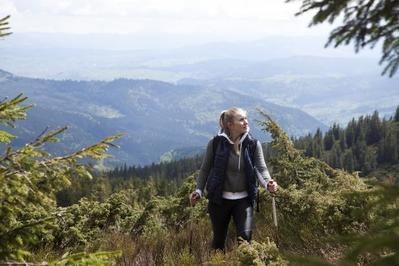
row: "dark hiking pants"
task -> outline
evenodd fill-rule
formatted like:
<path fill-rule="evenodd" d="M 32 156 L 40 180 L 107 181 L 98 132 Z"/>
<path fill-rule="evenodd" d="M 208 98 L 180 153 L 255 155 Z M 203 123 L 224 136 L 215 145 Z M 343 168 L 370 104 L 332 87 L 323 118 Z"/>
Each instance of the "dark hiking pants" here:
<path fill-rule="evenodd" d="M 213 230 L 213 239 L 212 248 L 217 249 L 224 250 L 225 242 L 228 230 L 228 226 L 232 216 L 236 227 L 237 237 L 241 237 L 245 240 L 250 241 L 252 233 L 253 213 L 253 209 L 247 197 L 242 199 L 234 200 L 223 199 L 222 204 L 220 205 L 210 202 L 209 201 L 208 210 L 212 224 Z"/>

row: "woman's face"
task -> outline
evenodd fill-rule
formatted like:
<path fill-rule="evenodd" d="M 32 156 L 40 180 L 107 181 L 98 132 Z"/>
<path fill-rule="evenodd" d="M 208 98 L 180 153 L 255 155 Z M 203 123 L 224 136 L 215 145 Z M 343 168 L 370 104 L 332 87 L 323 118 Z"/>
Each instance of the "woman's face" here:
<path fill-rule="evenodd" d="M 249 127 L 247 117 L 245 112 L 238 112 L 234 117 L 232 122 L 229 122 L 229 126 L 230 134 L 234 136 L 238 136 L 243 134 L 249 131 Z"/>

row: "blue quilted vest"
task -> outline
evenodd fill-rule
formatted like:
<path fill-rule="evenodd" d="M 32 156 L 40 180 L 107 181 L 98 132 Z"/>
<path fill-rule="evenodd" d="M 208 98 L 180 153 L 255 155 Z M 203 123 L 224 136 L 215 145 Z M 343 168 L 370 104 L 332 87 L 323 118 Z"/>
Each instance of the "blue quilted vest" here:
<path fill-rule="evenodd" d="M 213 142 L 217 141 L 217 145 L 214 145 L 214 161 L 207 180 L 207 186 L 208 198 L 210 201 L 220 205 L 222 202 L 222 196 L 227 164 L 232 146 L 226 138 L 221 136 L 215 136 Z M 257 178 L 255 174 L 253 160 L 255 150 L 258 141 L 248 134 L 242 143 L 241 150 L 244 161 L 244 170 L 247 183 L 247 189 L 249 201 L 254 205 L 258 189 L 257 182 Z"/>

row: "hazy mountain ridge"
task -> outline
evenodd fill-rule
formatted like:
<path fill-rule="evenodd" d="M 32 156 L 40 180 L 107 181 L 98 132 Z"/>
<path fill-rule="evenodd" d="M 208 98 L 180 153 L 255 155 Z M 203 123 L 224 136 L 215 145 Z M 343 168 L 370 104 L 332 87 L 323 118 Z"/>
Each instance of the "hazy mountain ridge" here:
<path fill-rule="evenodd" d="M 394 111 L 399 100 L 399 77 L 388 78 L 371 75 L 333 75 L 329 76 L 296 74 L 285 74 L 281 74 L 262 78 L 246 79 L 230 79 L 226 78 L 204 79 L 186 79 L 182 80 L 177 84 L 196 84 L 197 86 L 212 87 L 223 87 L 235 91 L 242 91 L 253 96 L 282 105 L 295 107 L 305 111 L 318 119 L 328 125 L 336 122 L 344 124 L 353 117 L 357 117 L 378 110 L 383 115 L 391 115 Z"/>
<path fill-rule="evenodd" d="M 277 105 L 241 92 L 228 90 L 220 88 L 205 88 L 195 85 L 176 85 L 160 81 L 119 79 L 108 82 L 102 81 L 61 81 L 25 78 L 1 72 L 0 92 L 2 96 L 13 97 L 22 92 L 29 97 L 29 102 L 38 105 L 28 112 L 28 119 L 17 123 L 17 128 L 13 131 L 20 137 L 14 142 L 18 145 L 31 141 L 47 127 L 52 128 L 68 125 L 71 129 L 63 135 L 63 146 L 53 145 L 48 149 L 56 153 L 62 153 L 85 146 L 111 134 L 118 132 L 125 132 L 125 136 L 119 143 L 122 149 L 112 151 L 118 161 L 144 164 L 159 160 L 160 156 L 168 151 L 186 147 L 202 147 L 217 131 L 217 118 L 221 110 L 231 106 L 241 106 L 249 110 L 253 134 L 265 141 L 265 135 L 257 129 L 254 120 L 259 117 L 255 110 L 256 106 L 262 108 L 271 114 L 290 134 L 297 135 L 305 134 L 319 127 L 325 128 L 324 125 L 300 110 Z"/>
<path fill-rule="evenodd" d="M 134 36 L 105 35 L 42 34 L 24 34 L 18 33 L 9 37 L 6 42 L 0 42 L 1 59 L 0 68 L 4 68 L 13 73 L 24 76 L 62 80 L 68 79 L 79 80 L 102 80 L 111 81 L 118 78 L 143 79 L 159 80 L 181 84 L 188 84 L 203 87 L 215 83 L 217 88 L 226 88 L 271 102 L 304 110 L 327 125 L 336 122 L 345 123 L 350 119 L 378 109 L 385 115 L 391 114 L 395 107 L 395 102 L 399 102 L 399 81 L 397 77 L 390 79 L 380 76 L 382 69 L 378 64 L 379 46 L 371 51 L 363 51 L 357 56 L 349 46 L 338 49 L 324 48 L 325 39 L 310 37 L 283 37 L 275 36 L 255 41 L 239 42 L 198 43 L 182 46 L 177 38 L 173 44 L 156 47 L 135 42 Z M 110 109 L 93 106 L 92 111 L 98 110 L 106 115 L 119 116 Z"/>
<path fill-rule="evenodd" d="M 0 49 L 2 56 L 0 63 L 0 68 L 8 68 L 11 72 L 24 76 L 56 79 L 109 80 L 122 77 L 129 78 L 148 78 L 157 80 L 174 81 L 184 78 L 198 78 L 185 71 L 176 71 L 164 68 L 205 62 L 209 60 L 241 60 L 239 65 L 260 63 L 274 59 L 306 56 L 330 58 L 335 57 L 345 57 L 356 60 L 352 49 L 345 47 L 338 49 L 324 49 L 325 39 L 314 37 L 288 37 L 276 36 L 254 41 L 204 43 L 192 42 L 182 46 L 177 38 L 172 39 L 169 47 L 165 42 L 166 40 L 161 38 L 162 42 L 141 43 L 140 39 L 133 36 L 111 35 L 47 34 L 39 33 L 35 34 L 17 33 L 10 36 L 6 42 L 0 42 Z M 361 55 L 374 58 L 374 67 L 378 69 L 375 51 L 363 51 Z M 224 65 L 228 68 L 237 64 Z"/>
<path fill-rule="evenodd" d="M 216 78 L 233 79 L 262 79 L 276 76 L 277 75 L 291 75 L 316 77 L 332 77 L 330 76 L 340 77 L 362 75 L 372 75 L 378 73 L 379 68 L 376 60 L 371 58 L 337 58 L 310 56 L 296 56 L 288 57 L 284 56 L 280 58 L 267 59 L 262 61 L 249 61 L 232 58 L 214 59 L 194 63 L 177 65 L 159 68 L 159 69 L 174 72 L 189 73 L 191 78 L 202 79 L 212 79 Z"/>

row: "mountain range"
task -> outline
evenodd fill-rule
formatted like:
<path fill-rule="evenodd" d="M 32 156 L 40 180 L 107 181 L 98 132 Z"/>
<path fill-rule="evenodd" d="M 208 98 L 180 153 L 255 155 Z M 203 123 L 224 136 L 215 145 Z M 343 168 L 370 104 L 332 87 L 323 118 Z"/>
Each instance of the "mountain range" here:
<path fill-rule="evenodd" d="M 152 80 L 117 79 L 110 81 L 90 81 L 54 80 L 22 77 L 0 70 L 0 88 L 1 96 L 10 98 L 22 93 L 30 98 L 27 103 L 36 105 L 28 113 L 28 119 L 17 123 L 17 127 L 11 131 L 19 137 L 12 144 L 19 146 L 34 139 L 46 128 L 52 129 L 67 125 L 70 129 L 62 135 L 61 142 L 47 146 L 47 150 L 55 154 L 64 154 L 88 145 L 106 136 L 119 132 L 126 134 L 118 143 L 122 148 L 110 151 L 115 157 L 107 163 L 114 164 L 125 162 L 131 164 L 146 164 L 159 161 L 161 156 L 176 149 L 202 149 L 210 138 L 218 132 L 217 120 L 221 111 L 232 106 L 239 106 L 248 110 L 253 135 L 263 141 L 267 140 L 268 136 L 260 130 L 256 123 L 261 117 L 255 108 L 259 108 L 269 113 L 292 137 L 314 132 L 317 128 L 326 129 L 325 125 L 299 109 L 281 106 L 265 100 L 257 96 L 231 89 L 191 84 L 175 84 Z"/>
<path fill-rule="evenodd" d="M 301 109 L 327 125 L 338 123 L 344 125 L 351 119 L 377 110 L 385 117 L 393 113 L 399 100 L 399 76 L 391 78 L 379 76 L 384 67 L 378 65 L 380 46 L 376 46 L 373 50 L 361 51 L 357 56 L 350 47 L 330 48 L 324 49 L 325 39 L 317 37 L 293 36 L 289 37 L 273 36 L 264 39 L 235 42 L 230 41 L 213 43 L 195 42 L 195 37 L 189 44 L 183 45 L 180 39 L 170 36 L 174 41 L 165 41 L 163 37 L 158 41 L 145 42 L 149 38 L 133 35 L 86 35 L 72 34 L 16 33 L 0 43 L 0 67 L 20 76 L 45 79 L 64 80 L 93 80 L 110 81 L 120 78 L 157 80 L 180 85 L 193 85 L 204 88 L 228 89 L 252 97 L 256 97 L 280 105 Z"/>

